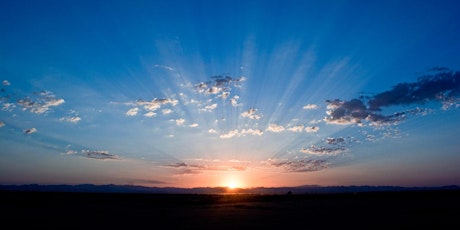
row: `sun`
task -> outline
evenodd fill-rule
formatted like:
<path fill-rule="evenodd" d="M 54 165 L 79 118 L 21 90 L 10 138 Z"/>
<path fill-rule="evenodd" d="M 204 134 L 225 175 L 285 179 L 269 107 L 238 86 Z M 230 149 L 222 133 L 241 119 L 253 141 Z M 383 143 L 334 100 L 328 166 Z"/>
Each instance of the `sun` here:
<path fill-rule="evenodd" d="M 233 190 L 234 189 L 243 187 L 242 186 L 242 185 L 240 181 L 236 177 L 232 176 L 233 177 L 227 177 L 224 182 L 223 185 L 229 189 Z"/>
<path fill-rule="evenodd" d="M 237 183 L 234 181 L 229 181 L 227 185 L 228 188 L 230 189 L 234 189 L 238 187 Z"/>

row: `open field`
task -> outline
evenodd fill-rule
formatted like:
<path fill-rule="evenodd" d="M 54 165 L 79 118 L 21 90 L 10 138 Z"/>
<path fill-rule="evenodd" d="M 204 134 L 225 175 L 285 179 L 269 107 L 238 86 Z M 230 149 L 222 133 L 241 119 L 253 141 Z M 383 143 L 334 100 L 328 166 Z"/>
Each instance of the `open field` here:
<path fill-rule="evenodd" d="M 369 192 L 363 193 L 317 194 L 269 195 L 244 194 L 155 194 L 88 193 L 22 192 L 0 191 L 0 207 L 3 213 L 1 218 L 3 225 L 14 226 L 14 229 L 30 226 L 34 228 L 58 229 L 98 229 L 102 228 L 143 229 L 247 229 L 255 228 L 284 229 L 300 229 L 349 228 L 357 229 L 394 228 L 402 229 L 422 227 L 442 228 L 450 226 L 457 226 L 460 222 L 460 191 Z"/>

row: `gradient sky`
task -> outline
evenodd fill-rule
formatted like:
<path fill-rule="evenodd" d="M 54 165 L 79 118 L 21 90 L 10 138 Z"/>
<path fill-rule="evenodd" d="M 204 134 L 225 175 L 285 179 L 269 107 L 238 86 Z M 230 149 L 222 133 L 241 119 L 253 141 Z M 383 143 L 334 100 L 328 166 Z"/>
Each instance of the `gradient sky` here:
<path fill-rule="evenodd" d="M 165 187 L 229 186 L 231 182 L 241 187 L 315 185 L 371 185 L 434 186 L 460 184 L 460 16 L 459 1 L 198 1 L 74 1 L 70 0 L 42 1 L 5 0 L 0 2 L 0 184 L 126 184 Z"/>

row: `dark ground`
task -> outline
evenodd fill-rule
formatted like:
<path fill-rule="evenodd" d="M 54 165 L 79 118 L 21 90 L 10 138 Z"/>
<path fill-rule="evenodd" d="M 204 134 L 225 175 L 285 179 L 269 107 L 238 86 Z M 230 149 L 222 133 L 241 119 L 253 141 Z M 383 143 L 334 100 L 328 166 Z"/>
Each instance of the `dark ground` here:
<path fill-rule="evenodd" d="M 3 226 L 12 226 L 11 229 L 31 228 L 36 229 L 209 229 L 356 229 L 447 229 L 460 224 L 460 191 L 448 191 L 378 192 L 331 194 L 255 195 L 247 194 L 220 195 L 188 194 L 125 194 L 119 193 L 22 192 L 0 191 L 1 222 Z"/>

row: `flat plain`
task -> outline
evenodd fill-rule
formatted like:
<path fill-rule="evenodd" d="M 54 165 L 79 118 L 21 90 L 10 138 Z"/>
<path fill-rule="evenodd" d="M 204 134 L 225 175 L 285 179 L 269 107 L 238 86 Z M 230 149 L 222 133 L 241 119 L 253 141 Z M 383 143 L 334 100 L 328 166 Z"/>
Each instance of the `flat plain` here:
<path fill-rule="evenodd" d="M 386 228 L 399 229 L 432 228 L 441 229 L 460 225 L 460 191 L 421 191 L 318 194 L 273 194 L 269 195 L 257 194 L 153 194 L 99 193 L 47 192 L 34 192 L 0 191 L 0 207 L 2 211 L 1 219 L 4 226 L 11 226 L 15 229 L 31 228 L 36 229 L 182 229 L 335 229 L 381 229 Z"/>

